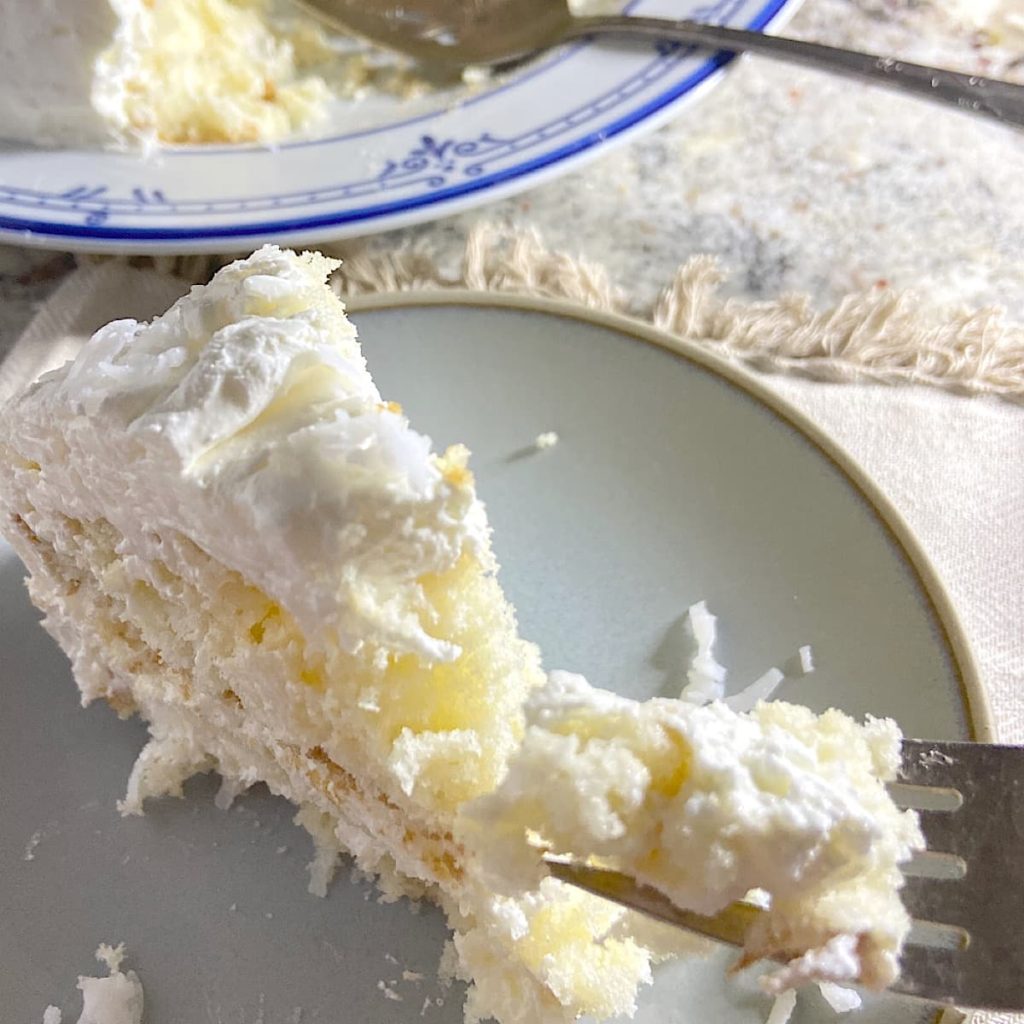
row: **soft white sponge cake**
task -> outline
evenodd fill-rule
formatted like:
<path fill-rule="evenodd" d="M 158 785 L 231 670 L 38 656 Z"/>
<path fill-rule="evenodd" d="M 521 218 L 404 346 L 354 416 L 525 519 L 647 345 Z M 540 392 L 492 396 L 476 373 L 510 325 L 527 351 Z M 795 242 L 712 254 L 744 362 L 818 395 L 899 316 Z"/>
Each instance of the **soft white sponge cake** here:
<path fill-rule="evenodd" d="M 897 893 L 903 882 L 898 866 L 924 845 L 915 813 L 896 808 L 883 783 L 896 776 L 900 735 L 893 721 L 871 719 L 862 727 L 836 709 L 816 717 L 809 709 L 780 702 L 759 704 L 748 714 L 738 714 L 720 700 L 701 706 L 678 700 L 633 701 L 592 687 L 581 676 L 553 672 L 549 683 L 526 698 L 526 733 L 499 788 L 464 807 L 458 834 L 476 853 L 495 887 L 509 893 L 532 889 L 543 875 L 540 850 L 612 867 L 662 891 L 677 905 L 704 914 L 714 914 L 755 889 L 771 900 L 767 911 L 747 934 L 746 958 L 795 957 L 768 984 L 777 989 L 811 980 L 861 983 L 879 990 L 898 976 L 898 957 L 911 923 Z"/>
<path fill-rule="evenodd" d="M 0 138 L 44 144 L 93 145 L 113 140 L 174 143 L 269 142 L 313 126 L 325 116 L 330 90 L 322 78 L 302 68 L 293 41 L 267 18 L 268 3 L 237 0 L 10 0 L 0 5 Z"/>
<path fill-rule="evenodd" d="M 260 780 L 294 802 L 320 846 L 322 868 L 343 848 L 394 890 L 429 895 L 446 906 L 454 926 L 459 972 L 476 980 L 467 1004 L 472 1015 L 509 1021 L 570 1020 L 584 1009 L 604 1016 L 631 1009 L 638 981 L 648 977 L 648 953 L 630 939 L 604 938 L 622 912 L 588 896 L 560 889 L 542 900 L 495 897 L 468 867 L 452 832 L 457 807 L 496 785 L 522 732 L 522 700 L 543 681 L 537 649 L 517 637 L 513 612 L 498 587 L 484 510 L 475 495 L 464 448 L 438 456 L 374 386 L 341 303 L 324 283 L 333 262 L 268 247 L 222 271 L 149 325 L 120 320 L 99 331 L 74 362 L 48 375 L 0 414 L 0 500 L 3 528 L 31 571 L 30 592 L 68 656 L 85 702 L 104 697 L 121 713 L 140 712 L 153 736 L 134 767 L 124 808 L 136 812 L 147 797 L 176 792 L 191 773 L 217 769 L 230 793 Z M 578 949 L 571 968 L 554 966 L 547 954 L 562 932 L 573 935 Z"/>
<path fill-rule="evenodd" d="M 227 797 L 258 781 L 294 802 L 318 846 L 313 888 L 323 889 L 340 851 L 347 851 L 390 892 L 427 896 L 445 907 L 453 931 L 451 969 L 470 983 L 466 1019 L 551 1024 L 633 1012 L 638 985 L 651 979 L 649 943 L 620 908 L 540 876 L 528 829 L 571 853 L 609 857 L 700 910 L 762 885 L 776 898 L 768 929 L 751 950 L 804 953 L 780 985 L 825 975 L 881 982 L 892 973 L 906 921 L 898 900 L 895 864 L 918 839 L 912 819 L 896 813 L 881 784 L 894 765 L 899 737 L 893 726 L 766 705 L 750 716 L 667 701 L 636 704 L 592 689 L 578 677 L 544 678 L 537 649 L 517 635 L 514 613 L 498 586 L 487 521 L 461 446 L 437 456 L 394 403 L 381 399 L 341 303 L 325 282 L 334 262 L 269 246 L 219 272 L 150 324 L 119 320 L 98 331 L 74 361 L 47 375 L 0 412 L 0 526 L 30 569 L 29 591 L 70 660 L 84 702 L 103 697 L 120 713 L 144 716 L 152 736 L 133 769 L 123 809 L 138 813 L 147 798 L 178 791 L 192 773 L 217 770 Z M 819 966 L 832 955 L 856 961 L 847 973 Z M 679 806 L 685 792 L 704 809 Z"/>

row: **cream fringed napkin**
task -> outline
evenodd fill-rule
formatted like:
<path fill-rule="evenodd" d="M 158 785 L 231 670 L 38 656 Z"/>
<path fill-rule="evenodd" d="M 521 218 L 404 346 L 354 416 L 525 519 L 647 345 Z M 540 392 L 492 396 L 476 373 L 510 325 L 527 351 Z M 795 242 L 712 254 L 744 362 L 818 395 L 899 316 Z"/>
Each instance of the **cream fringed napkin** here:
<path fill-rule="evenodd" d="M 652 310 L 635 310 L 602 270 L 546 250 L 534 235 L 504 239 L 483 228 L 470 237 L 461 265 L 444 271 L 422 244 L 376 255 L 369 248 L 341 253 L 347 260 L 335 283 L 345 295 L 422 288 L 464 287 L 567 298 L 586 306 L 631 313 L 764 373 L 761 379 L 818 423 L 856 459 L 901 512 L 943 580 L 961 618 L 991 704 L 998 739 L 1024 744 L 1024 329 L 1006 325 L 996 311 L 944 313 L 923 308 L 910 297 L 886 292 L 852 296 L 828 312 L 816 312 L 807 298 L 791 297 L 768 303 L 747 304 L 718 298 L 719 271 L 712 261 L 698 257 L 683 267 Z M 70 358 L 93 329 L 114 318 L 146 318 L 163 309 L 195 280 L 204 279 L 221 260 L 193 257 L 150 261 L 146 270 L 106 261 L 78 270 L 60 287 L 0 365 L 0 402 L 42 372 Z M 1024 1024 L 1024 1016 L 977 1015 L 978 1024 Z"/>

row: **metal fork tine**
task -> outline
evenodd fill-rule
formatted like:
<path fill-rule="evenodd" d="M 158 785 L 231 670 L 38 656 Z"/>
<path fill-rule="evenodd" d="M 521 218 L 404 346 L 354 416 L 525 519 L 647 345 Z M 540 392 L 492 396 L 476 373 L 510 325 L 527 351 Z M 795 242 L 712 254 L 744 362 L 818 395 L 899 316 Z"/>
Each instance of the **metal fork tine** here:
<path fill-rule="evenodd" d="M 909 878 L 902 893 L 907 910 L 916 918 L 961 927 L 970 934 L 967 949 L 951 950 L 909 945 L 904 951 L 901 978 L 896 990 L 969 1006 L 1014 1009 L 1024 1008 L 1024 944 L 1020 940 L 1020 921 L 1024 914 L 1024 875 L 1021 852 L 1024 847 L 1024 748 L 957 742 L 905 740 L 902 781 L 912 784 L 954 788 L 964 799 L 958 810 L 919 813 L 929 851 L 959 854 L 968 868 L 962 880 Z"/>
<path fill-rule="evenodd" d="M 1024 1010 L 1024 943 L 1020 938 L 1020 923 L 1024 916 L 1024 748 L 956 742 L 905 740 L 902 780 L 908 784 L 953 788 L 963 795 L 963 803 L 954 810 L 919 812 L 930 851 L 957 854 L 966 862 L 966 874 L 960 878 L 909 876 L 902 893 L 907 910 L 917 919 L 964 930 L 970 938 L 957 949 L 919 944 L 928 936 L 913 937 L 903 950 L 902 973 L 892 991 L 944 1003 L 998 1010 Z M 702 917 L 677 909 L 662 894 L 614 871 L 548 859 L 550 873 L 561 880 L 717 940 L 741 946 L 747 929 L 761 910 L 736 902 L 714 917 Z"/>

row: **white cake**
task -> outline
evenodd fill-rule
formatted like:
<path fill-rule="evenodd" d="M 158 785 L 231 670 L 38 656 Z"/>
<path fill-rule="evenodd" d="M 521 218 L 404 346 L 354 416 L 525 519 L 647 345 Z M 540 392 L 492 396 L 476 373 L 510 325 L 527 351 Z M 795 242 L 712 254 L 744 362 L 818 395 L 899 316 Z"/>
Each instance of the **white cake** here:
<path fill-rule="evenodd" d="M 155 143 L 270 142 L 316 124 L 323 116 L 330 93 L 323 79 L 297 68 L 294 44 L 263 16 L 263 4 L 219 0 L 7 0 L 0 7 L 0 138 L 44 144 L 95 144 L 107 141 Z"/>
<path fill-rule="evenodd" d="M 504 1024 L 548 1024 L 631 1012 L 639 984 L 650 980 L 651 949 L 615 906 L 536 875 L 536 854 L 522 841 L 527 827 L 548 834 L 553 812 L 569 830 L 549 833 L 581 855 L 607 853 L 691 903 L 697 890 L 674 882 L 679 865 L 670 858 L 664 879 L 637 859 L 650 843 L 652 823 L 686 828 L 684 795 L 719 800 L 713 820 L 742 844 L 764 837 L 725 783 L 744 780 L 778 840 L 717 884 L 715 902 L 756 884 L 774 891 L 793 955 L 821 947 L 823 921 L 845 934 L 879 936 L 885 971 L 869 957 L 858 968 L 867 982 L 885 980 L 903 928 L 892 864 L 916 838 L 911 821 L 896 814 L 877 779 L 890 773 L 899 738 L 893 727 L 766 709 L 748 717 L 669 702 L 636 706 L 574 682 L 579 715 L 565 713 L 565 686 L 546 684 L 537 650 L 516 633 L 514 614 L 498 586 L 485 513 L 459 446 L 440 456 L 377 391 L 340 302 L 324 283 L 333 261 L 266 248 L 222 271 L 149 325 L 120 320 L 100 330 L 72 363 L 48 375 L 0 412 L 0 526 L 30 569 L 30 593 L 69 658 L 84 702 L 103 697 L 121 714 L 141 713 L 152 734 L 132 773 L 123 810 L 138 813 L 147 798 L 176 792 L 193 772 L 219 771 L 226 797 L 258 781 L 294 802 L 318 846 L 313 888 L 323 889 L 340 850 L 348 852 L 390 892 L 430 897 L 445 907 L 453 930 L 453 969 L 470 982 L 466 1019 L 496 1018 Z M 875 856 L 880 869 L 861 917 L 844 916 L 826 905 Z M 521 802 L 544 762 L 546 735 L 570 743 L 552 799 Z M 619 788 L 635 799 L 623 834 L 605 834 L 590 805 Z M 776 799 L 770 778 L 748 785 L 759 754 L 768 748 L 796 788 Z M 529 867 L 513 880 L 479 822 L 489 816 Z M 699 877 L 709 879 L 722 855 L 713 835 L 704 830 L 688 846 Z M 595 732 L 613 723 L 607 750 L 623 774 L 593 764 Z M 846 770 L 853 780 L 824 812 L 811 801 Z M 705 718 L 745 742 L 722 746 Z M 698 769 L 713 753 L 722 761 L 720 778 Z M 816 815 L 817 831 L 797 826 L 800 813 Z M 776 729 L 807 735 L 776 743 Z M 811 834 L 828 852 L 810 856 Z M 824 756 L 833 733 L 845 742 Z"/>

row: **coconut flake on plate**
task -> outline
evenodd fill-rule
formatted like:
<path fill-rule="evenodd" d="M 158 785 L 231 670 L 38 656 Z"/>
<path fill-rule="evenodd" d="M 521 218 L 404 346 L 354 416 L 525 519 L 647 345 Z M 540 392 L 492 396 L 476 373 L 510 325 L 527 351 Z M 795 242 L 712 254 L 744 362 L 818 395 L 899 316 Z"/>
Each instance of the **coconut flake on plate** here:
<path fill-rule="evenodd" d="M 836 1013 L 846 1013 L 858 1009 L 862 1004 L 862 1000 L 859 994 L 853 989 L 830 982 L 819 982 L 818 987 L 823 998 Z"/>
<path fill-rule="evenodd" d="M 723 698 L 727 670 L 715 659 L 714 650 L 717 639 L 716 617 L 708 610 L 706 602 L 702 600 L 690 606 L 687 612 L 687 625 L 696 645 L 687 673 L 688 682 L 680 694 L 681 699 L 694 703 L 702 703 Z"/>
<path fill-rule="evenodd" d="M 766 1020 L 764 1024 L 788 1024 L 794 1010 L 796 1002 L 796 994 L 795 990 L 789 990 L 776 997 Z"/>
<path fill-rule="evenodd" d="M 752 710 L 759 701 L 768 701 L 786 676 L 778 669 L 773 667 L 767 670 L 764 674 L 752 683 L 737 693 L 725 699 L 725 703 L 734 711 L 742 713 Z"/>

